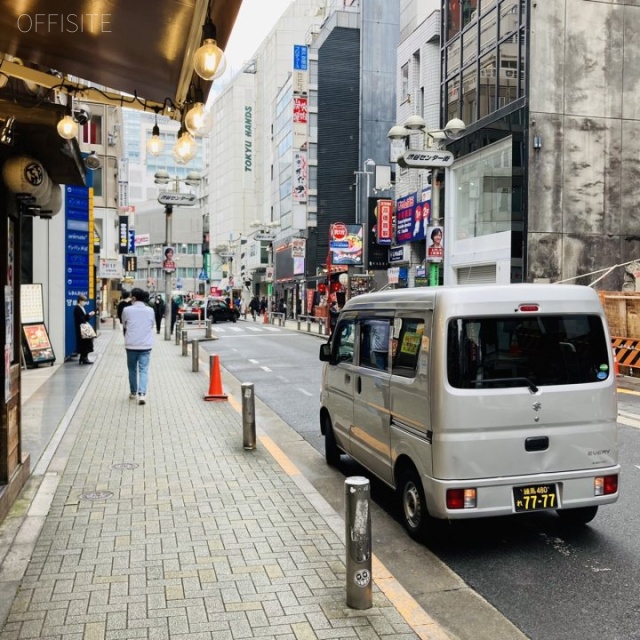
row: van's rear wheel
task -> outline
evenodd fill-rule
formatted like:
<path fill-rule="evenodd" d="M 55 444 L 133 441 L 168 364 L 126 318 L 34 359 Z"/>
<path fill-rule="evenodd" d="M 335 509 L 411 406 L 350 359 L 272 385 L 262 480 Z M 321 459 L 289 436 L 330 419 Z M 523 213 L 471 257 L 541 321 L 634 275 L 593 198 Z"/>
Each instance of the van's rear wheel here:
<path fill-rule="evenodd" d="M 565 523 L 573 525 L 583 525 L 592 521 L 596 515 L 598 510 L 598 506 L 590 506 L 592 507 L 587 507 L 563 509 L 557 510 L 558 515 Z"/>
<path fill-rule="evenodd" d="M 340 461 L 341 452 L 337 445 L 330 418 L 325 415 L 324 420 L 325 448 L 325 457 L 326 461 L 329 466 L 337 466 Z"/>
<path fill-rule="evenodd" d="M 427 531 L 430 518 L 428 511 L 423 486 L 417 471 L 411 467 L 402 474 L 399 485 L 399 495 L 401 500 L 403 524 L 409 534 L 413 539 L 420 540 L 424 539 Z"/>

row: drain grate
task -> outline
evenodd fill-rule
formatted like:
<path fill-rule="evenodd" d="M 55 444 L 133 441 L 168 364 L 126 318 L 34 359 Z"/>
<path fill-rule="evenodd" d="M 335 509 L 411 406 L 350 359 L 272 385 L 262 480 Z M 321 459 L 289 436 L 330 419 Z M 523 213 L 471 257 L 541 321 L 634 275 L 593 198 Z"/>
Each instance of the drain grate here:
<path fill-rule="evenodd" d="M 117 463 L 112 465 L 111 467 L 112 469 L 127 470 L 132 470 L 140 466 L 136 463 L 130 463 L 126 462 L 124 463 Z"/>
<path fill-rule="evenodd" d="M 107 491 L 95 491 L 93 492 L 88 492 L 81 495 L 80 499 L 93 501 L 98 500 L 104 500 L 109 498 L 113 496 L 113 492 Z"/>

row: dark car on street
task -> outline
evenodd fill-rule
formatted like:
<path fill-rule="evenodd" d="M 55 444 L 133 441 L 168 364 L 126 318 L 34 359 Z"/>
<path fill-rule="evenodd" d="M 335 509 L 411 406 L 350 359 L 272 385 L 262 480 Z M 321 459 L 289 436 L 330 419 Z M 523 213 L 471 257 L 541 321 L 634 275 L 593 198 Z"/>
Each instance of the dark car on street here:
<path fill-rule="evenodd" d="M 227 321 L 236 322 L 239 316 L 238 308 L 231 307 L 225 302 L 224 298 L 218 297 L 210 297 L 207 299 L 206 312 L 206 317 L 211 320 L 212 323 Z"/>

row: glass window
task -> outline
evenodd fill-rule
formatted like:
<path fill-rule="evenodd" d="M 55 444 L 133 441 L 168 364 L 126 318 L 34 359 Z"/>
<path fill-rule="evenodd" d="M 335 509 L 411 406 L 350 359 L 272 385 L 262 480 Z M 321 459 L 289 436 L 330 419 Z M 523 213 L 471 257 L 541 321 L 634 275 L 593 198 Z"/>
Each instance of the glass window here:
<path fill-rule="evenodd" d="M 463 70 L 462 94 L 461 98 L 462 106 L 462 120 L 467 124 L 474 123 L 477 119 L 477 82 L 476 73 L 477 67 L 475 63 Z"/>
<path fill-rule="evenodd" d="M 491 53 L 481 59 L 480 64 L 479 93 L 479 118 L 482 118 L 496 110 L 496 60 L 495 53 Z"/>
<path fill-rule="evenodd" d="M 453 118 L 460 118 L 459 100 L 460 80 L 460 76 L 455 76 L 446 84 L 447 98 L 447 113 L 445 121 L 447 121 Z"/>
<path fill-rule="evenodd" d="M 409 67 L 408 63 L 403 65 L 401 69 L 401 102 L 404 102 L 408 98 L 409 94 Z"/>
<path fill-rule="evenodd" d="M 497 39 L 497 35 L 496 12 L 493 12 L 480 22 L 480 54 L 495 46 Z"/>
<path fill-rule="evenodd" d="M 446 47 L 446 76 L 449 77 L 453 74 L 458 72 L 460 67 L 460 41 L 458 38 L 453 44 Z"/>
<path fill-rule="evenodd" d="M 446 24 L 447 32 L 447 39 L 450 39 L 460 32 L 461 25 L 460 20 L 461 20 L 460 13 L 460 0 L 447 0 L 447 10 L 446 14 L 447 26 Z"/>
<path fill-rule="evenodd" d="M 343 319 L 338 324 L 333 334 L 332 345 L 333 358 L 338 363 L 342 362 L 353 363 L 354 357 L 355 333 L 355 321 L 352 319 Z"/>
<path fill-rule="evenodd" d="M 366 319 L 362 321 L 360 327 L 360 365 L 369 368 L 381 370 L 386 370 L 388 366 L 390 331 L 390 320 L 381 318 Z"/>
<path fill-rule="evenodd" d="M 516 100 L 518 96 L 518 82 L 517 78 L 518 74 L 518 62 L 519 48 L 517 42 L 517 37 L 515 42 L 508 41 L 501 44 L 499 50 L 499 82 L 498 109 Z"/>
<path fill-rule="evenodd" d="M 519 25 L 519 10 L 520 0 L 502 0 L 499 11 L 500 16 L 499 27 L 500 32 L 499 36 L 501 40 L 503 38 L 507 35 L 518 31 Z"/>
<path fill-rule="evenodd" d="M 418 359 L 424 333 L 424 322 L 419 319 L 404 319 L 396 318 L 394 321 L 392 345 L 392 374 L 407 377 L 415 377 L 417 369 Z"/>
<path fill-rule="evenodd" d="M 462 61 L 463 66 L 473 59 L 477 58 L 477 29 L 473 28 L 463 34 L 462 39 L 463 44 Z"/>
<path fill-rule="evenodd" d="M 526 386 L 533 388 L 540 386 L 593 383 L 604 380 L 610 375 L 608 352 L 609 348 L 601 320 L 598 316 L 582 314 L 532 315 L 516 317 L 459 318 L 449 321 L 447 343 L 447 363 L 449 384 L 457 388 L 484 389 Z"/>
<path fill-rule="evenodd" d="M 82 126 L 80 130 L 80 142 L 85 144 L 98 145 L 103 145 L 102 122 L 102 115 L 92 115 L 88 123 Z"/>

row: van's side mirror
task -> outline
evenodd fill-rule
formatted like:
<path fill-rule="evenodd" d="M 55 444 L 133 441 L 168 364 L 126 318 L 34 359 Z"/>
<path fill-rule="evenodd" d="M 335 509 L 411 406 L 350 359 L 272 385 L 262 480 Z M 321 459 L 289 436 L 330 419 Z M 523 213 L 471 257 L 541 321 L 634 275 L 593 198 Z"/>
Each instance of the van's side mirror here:
<path fill-rule="evenodd" d="M 325 343 L 320 345 L 319 360 L 325 362 L 329 362 L 331 358 L 331 347 L 330 343 Z"/>

